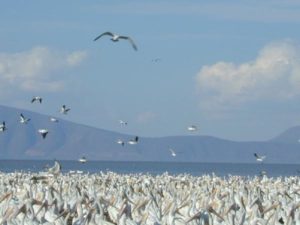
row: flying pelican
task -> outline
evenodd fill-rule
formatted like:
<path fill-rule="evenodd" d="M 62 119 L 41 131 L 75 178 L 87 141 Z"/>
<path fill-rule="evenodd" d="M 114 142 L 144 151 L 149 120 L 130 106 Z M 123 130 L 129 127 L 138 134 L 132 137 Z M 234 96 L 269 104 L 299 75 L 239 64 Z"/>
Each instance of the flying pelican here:
<path fill-rule="evenodd" d="M 138 143 L 139 138 L 137 135 L 135 138 L 128 141 L 128 144 L 134 145 Z"/>
<path fill-rule="evenodd" d="M 59 120 L 58 119 L 54 117 L 50 117 L 50 121 L 53 122 L 58 122 Z"/>
<path fill-rule="evenodd" d="M 123 146 L 125 145 L 125 142 L 123 140 L 119 139 L 118 138 L 117 143 Z"/>
<path fill-rule="evenodd" d="M 125 122 L 127 121 L 119 120 L 119 123 L 122 125 L 127 125 L 129 123 Z"/>
<path fill-rule="evenodd" d="M 70 109 L 71 108 L 66 108 L 66 105 L 63 105 L 60 110 L 61 113 L 63 114 L 67 114 L 67 113 Z"/>
<path fill-rule="evenodd" d="M 256 153 L 254 153 L 254 155 L 256 159 L 256 161 L 263 162 L 266 157 L 267 156 L 260 156 Z"/>
<path fill-rule="evenodd" d="M 87 161 L 86 157 L 82 156 L 84 157 L 81 157 L 78 161 L 83 164 L 87 162 Z"/>
<path fill-rule="evenodd" d="M 175 157 L 176 157 L 176 153 L 173 149 L 169 148 L 169 152 L 170 151 L 172 156 Z"/>
<path fill-rule="evenodd" d="M 127 36 L 123 36 L 115 34 L 114 34 L 111 32 L 105 32 L 95 38 L 94 41 L 98 40 L 100 38 L 105 35 L 107 35 L 111 36 L 111 40 L 114 42 L 118 42 L 121 39 L 128 40 L 131 44 L 135 51 L 136 50 L 137 52 L 137 47 L 131 38 Z"/>
<path fill-rule="evenodd" d="M 31 103 L 35 102 L 36 101 L 40 101 L 38 102 L 42 103 L 42 97 L 38 96 L 34 96 L 31 101 Z"/>
<path fill-rule="evenodd" d="M 3 121 L 1 125 L 0 123 L 0 131 L 3 132 L 8 129 L 6 127 L 5 121 Z"/>
<path fill-rule="evenodd" d="M 187 130 L 188 128 L 188 131 L 197 131 L 198 130 L 197 126 L 193 125 L 189 126 L 188 126 Z"/>
<path fill-rule="evenodd" d="M 49 131 L 46 129 L 40 129 L 37 131 L 41 134 L 43 139 L 45 139 Z"/>
<path fill-rule="evenodd" d="M 26 123 L 30 121 L 30 118 L 25 118 L 23 114 L 21 112 L 20 117 L 20 123 L 24 124 L 28 124 Z"/>

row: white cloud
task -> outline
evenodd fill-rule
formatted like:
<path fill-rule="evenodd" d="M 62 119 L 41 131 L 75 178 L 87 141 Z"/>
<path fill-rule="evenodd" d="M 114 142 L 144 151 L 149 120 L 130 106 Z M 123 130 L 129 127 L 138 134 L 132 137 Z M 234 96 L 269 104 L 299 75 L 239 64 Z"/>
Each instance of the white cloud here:
<path fill-rule="evenodd" d="M 215 104 L 223 104 L 236 103 L 260 99 L 284 99 L 299 96 L 300 92 L 300 49 L 298 45 L 289 41 L 281 41 L 283 42 L 272 43 L 263 48 L 259 53 L 256 59 L 252 61 L 239 64 L 235 64 L 231 62 L 218 62 L 213 65 L 207 66 L 203 66 L 196 77 L 198 90 L 206 106 L 211 106 Z"/>
<path fill-rule="evenodd" d="M 31 91 L 35 90 L 50 91 L 56 91 L 63 88 L 63 83 L 62 78 L 59 73 L 60 70 L 73 67 L 81 63 L 86 56 L 86 52 L 82 51 L 78 51 L 67 53 L 52 50 L 46 47 L 36 47 L 30 50 L 18 53 L 0 53 L 0 76 L 1 86 L 6 87 L 8 86 L 22 90 L 26 90 Z"/>
<path fill-rule="evenodd" d="M 156 114 L 154 112 L 148 111 L 146 112 L 144 112 L 138 115 L 137 117 L 137 121 L 140 123 L 146 123 L 152 120 L 156 117 Z"/>

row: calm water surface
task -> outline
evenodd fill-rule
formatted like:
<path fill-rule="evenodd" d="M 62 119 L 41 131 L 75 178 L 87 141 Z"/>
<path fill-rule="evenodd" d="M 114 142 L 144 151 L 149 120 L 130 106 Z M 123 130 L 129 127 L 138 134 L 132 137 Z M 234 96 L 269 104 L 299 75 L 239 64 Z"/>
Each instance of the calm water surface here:
<path fill-rule="evenodd" d="M 76 161 L 60 161 L 63 172 L 68 172 L 71 170 L 80 170 L 84 172 L 95 173 L 102 171 L 111 171 L 119 173 L 149 173 L 155 175 L 167 172 L 170 174 L 175 174 L 186 173 L 197 176 L 197 175 L 210 174 L 214 173 L 219 176 L 235 175 L 250 176 L 259 175 L 261 171 L 265 171 L 268 176 L 283 176 L 300 175 L 300 165 L 272 164 L 260 164 L 256 163 L 250 164 L 214 163 L 189 163 L 167 162 L 120 162 L 98 161 L 89 161 L 85 164 L 81 164 Z M 0 160 L 0 171 L 3 172 L 26 171 L 36 172 L 43 171 L 46 165 L 51 166 L 54 164 L 53 160 L 41 160 L 37 161 L 29 160 Z"/>

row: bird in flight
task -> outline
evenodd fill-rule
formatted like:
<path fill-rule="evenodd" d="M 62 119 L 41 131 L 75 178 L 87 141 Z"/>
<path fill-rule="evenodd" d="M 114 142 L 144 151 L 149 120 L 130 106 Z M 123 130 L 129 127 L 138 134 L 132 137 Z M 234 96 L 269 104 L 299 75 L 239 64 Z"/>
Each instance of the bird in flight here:
<path fill-rule="evenodd" d="M 71 108 L 67 108 L 66 105 L 63 105 L 60 110 L 61 113 L 63 114 L 67 114 L 67 113 L 70 109 Z"/>
<path fill-rule="evenodd" d="M 111 40 L 114 42 L 118 42 L 121 39 L 128 40 L 134 49 L 135 50 L 137 51 L 137 47 L 133 40 L 128 36 L 123 36 L 115 34 L 111 32 L 105 32 L 95 38 L 94 41 L 98 40 L 100 37 L 101 39 L 101 37 L 106 35 L 111 36 Z"/>
<path fill-rule="evenodd" d="M 35 102 L 36 101 L 40 101 L 38 102 L 42 103 L 42 97 L 38 96 L 34 96 L 31 101 L 31 103 Z"/>
<path fill-rule="evenodd" d="M 3 121 L 1 125 L 0 123 L 0 131 L 3 132 L 8 129 L 6 127 L 5 121 Z"/>
<path fill-rule="evenodd" d="M 265 160 L 266 156 L 260 156 L 256 153 L 254 153 L 254 155 L 256 159 L 256 161 L 263 162 Z"/>
<path fill-rule="evenodd" d="M 37 131 L 41 134 L 43 139 L 45 139 L 49 131 L 46 129 L 40 129 Z"/>
<path fill-rule="evenodd" d="M 175 157 L 176 157 L 176 153 L 173 149 L 169 148 L 169 152 L 170 151 L 172 156 Z"/>
<path fill-rule="evenodd" d="M 30 118 L 25 118 L 23 114 L 21 112 L 20 117 L 20 123 L 24 124 L 28 124 L 26 123 L 30 121 Z"/>
<path fill-rule="evenodd" d="M 125 145 L 125 142 L 123 140 L 119 139 L 118 138 L 117 143 L 123 146 Z"/>
<path fill-rule="evenodd" d="M 53 122 L 58 122 L 59 120 L 58 119 L 54 117 L 50 117 L 50 121 Z"/>
<path fill-rule="evenodd" d="M 189 126 L 188 126 L 187 130 L 188 128 L 188 131 L 197 131 L 198 130 L 197 126 L 193 125 Z"/>
<path fill-rule="evenodd" d="M 128 144 L 134 145 L 138 143 L 139 138 L 137 135 L 135 138 L 128 141 Z"/>
<path fill-rule="evenodd" d="M 127 125 L 129 123 L 125 122 L 127 121 L 119 120 L 119 123 L 122 125 Z"/>

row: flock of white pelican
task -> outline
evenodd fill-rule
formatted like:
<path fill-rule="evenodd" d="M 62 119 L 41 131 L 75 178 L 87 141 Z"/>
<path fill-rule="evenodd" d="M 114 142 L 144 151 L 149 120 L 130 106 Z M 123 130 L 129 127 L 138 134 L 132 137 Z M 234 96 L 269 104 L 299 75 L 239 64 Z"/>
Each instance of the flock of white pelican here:
<path fill-rule="evenodd" d="M 111 172 L 92 174 L 60 173 L 60 164 L 56 161 L 54 166 L 43 173 L 0 173 L 0 225 L 14 225 L 18 224 L 29 225 L 41 224 L 46 225 L 161 225 L 263 225 L 300 224 L 300 178 L 296 176 L 271 178 L 265 176 L 245 177 L 237 176 L 219 177 L 214 175 L 192 176 L 187 174 L 173 175 L 166 173 L 154 176 L 149 174 L 118 174 Z"/>

